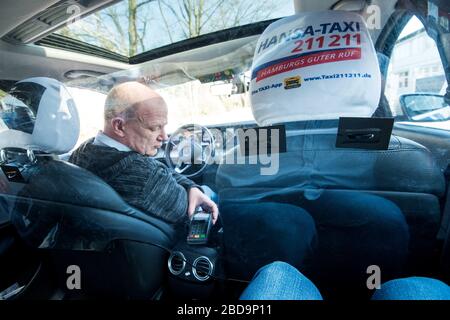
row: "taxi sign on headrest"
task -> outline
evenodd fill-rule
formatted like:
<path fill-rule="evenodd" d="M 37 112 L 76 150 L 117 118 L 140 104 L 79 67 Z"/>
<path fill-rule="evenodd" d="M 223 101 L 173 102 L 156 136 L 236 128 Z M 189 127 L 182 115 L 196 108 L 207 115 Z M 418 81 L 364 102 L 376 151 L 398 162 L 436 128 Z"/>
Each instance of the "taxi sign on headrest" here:
<path fill-rule="evenodd" d="M 263 125 L 295 121 L 327 119 L 336 119 L 340 117 L 370 117 L 377 108 L 381 87 L 380 73 L 377 58 L 371 38 L 362 17 L 355 13 L 340 11 L 326 11 L 322 12 L 306 12 L 278 20 L 267 27 L 257 42 L 252 68 L 250 88 L 251 102 L 253 114 L 258 124 Z"/>

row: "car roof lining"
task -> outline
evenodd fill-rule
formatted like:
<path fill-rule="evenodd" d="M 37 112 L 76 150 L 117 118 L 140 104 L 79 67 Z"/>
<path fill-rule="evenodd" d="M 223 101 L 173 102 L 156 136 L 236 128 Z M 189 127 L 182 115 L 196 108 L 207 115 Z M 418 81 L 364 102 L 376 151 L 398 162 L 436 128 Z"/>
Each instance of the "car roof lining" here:
<path fill-rule="evenodd" d="M 52 33 L 67 24 L 67 22 L 74 18 L 67 12 L 66 8 L 74 3 L 72 0 L 62 0 L 46 8 L 42 11 L 37 13 L 27 20 L 15 25 L 12 30 L 10 26 L 8 33 L 0 29 L 0 38 L 6 41 L 19 44 L 36 43 L 40 44 L 39 40 L 44 41 L 44 45 L 49 45 L 50 41 L 53 47 L 58 47 L 58 41 L 51 41 L 54 35 Z M 204 45 L 201 40 L 202 36 L 178 42 L 171 45 L 148 51 L 130 58 L 129 63 L 133 64 L 142 62 L 176 52 L 181 43 L 191 43 L 186 49 L 187 50 Z M 301 10 L 327 10 L 332 8 L 336 4 L 340 4 L 348 2 L 349 0 L 330 0 L 318 2 L 311 0 L 293 0 L 294 6 Z M 80 0 L 76 3 L 81 7 L 81 11 L 80 17 L 86 16 L 115 3 L 120 2 L 119 0 Z M 213 33 L 209 38 L 217 37 L 221 38 L 220 41 L 224 41 L 246 36 L 253 35 L 247 32 L 239 33 L 248 26 L 241 26 Z M 86 52 L 89 48 L 92 54 L 98 53 L 104 56 L 104 53 L 96 52 L 94 45 L 80 52 Z M 121 57 L 111 56 L 107 58 L 125 62 Z M 229 33 L 227 40 L 218 36 Z M 167 50 L 167 47 L 173 46 L 175 50 Z M 18 13 L 14 12 L 10 14 L 13 16 Z M 20 3 L 25 0 L 16 0 Z M 66 49 L 73 46 L 64 46 Z M 364 3 L 364 0 L 356 0 Z M 99 47 L 97 51 L 102 51 Z M 61 16 L 62 12 L 66 15 Z M 45 41 L 47 37 L 49 41 Z"/>
<path fill-rule="evenodd" d="M 75 70 L 87 70 L 94 71 L 106 74 L 129 68 L 128 64 L 113 61 L 106 59 L 58 49 L 41 47 L 34 45 L 14 45 L 0 40 L 0 59 L 2 62 L 2 67 L 0 71 L 0 79 L 5 80 L 12 80 L 16 81 L 31 77 L 40 76 L 44 76 L 54 78 L 64 82 L 68 80 L 64 76 L 68 71 Z"/>
<path fill-rule="evenodd" d="M 5 39 L 9 41 L 23 43 L 31 43 L 60 28 L 73 19 L 81 18 L 94 12 L 106 6 L 120 1 L 118 0 L 79 0 L 75 2 L 72 0 L 54 0 L 50 1 L 38 0 L 28 1 L 30 0 L 5 0 L 2 9 L 2 18 L 0 21 L 0 38 Z M 70 9 L 72 5 L 76 5 L 79 11 Z"/>

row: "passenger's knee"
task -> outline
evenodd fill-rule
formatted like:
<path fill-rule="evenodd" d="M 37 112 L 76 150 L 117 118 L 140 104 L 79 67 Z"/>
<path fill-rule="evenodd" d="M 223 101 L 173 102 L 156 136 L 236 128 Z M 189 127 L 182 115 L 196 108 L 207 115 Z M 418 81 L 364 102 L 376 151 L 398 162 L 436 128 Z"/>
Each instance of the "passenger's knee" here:
<path fill-rule="evenodd" d="M 374 300 L 439 300 L 443 299 L 447 300 L 450 299 L 450 287 L 440 280 L 422 277 L 410 277 L 408 278 L 404 278 L 392 280 L 382 284 L 380 289 L 375 292 L 372 298 Z"/>
<path fill-rule="evenodd" d="M 258 270 L 257 274 L 265 273 L 284 274 L 295 273 L 299 272 L 298 270 L 289 264 L 285 262 L 281 261 L 275 261 L 264 266 Z"/>

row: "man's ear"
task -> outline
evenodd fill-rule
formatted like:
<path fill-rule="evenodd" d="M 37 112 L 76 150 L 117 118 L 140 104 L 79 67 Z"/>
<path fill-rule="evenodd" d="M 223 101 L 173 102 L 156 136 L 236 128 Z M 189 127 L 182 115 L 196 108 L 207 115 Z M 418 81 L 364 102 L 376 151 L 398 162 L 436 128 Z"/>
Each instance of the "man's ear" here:
<path fill-rule="evenodd" d="M 124 128 L 125 122 L 122 118 L 116 117 L 110 120 L 111 126 L 113 130 L 114 134 L 118 135 L 116 136 L 124 137 L 125 135 Z"/>

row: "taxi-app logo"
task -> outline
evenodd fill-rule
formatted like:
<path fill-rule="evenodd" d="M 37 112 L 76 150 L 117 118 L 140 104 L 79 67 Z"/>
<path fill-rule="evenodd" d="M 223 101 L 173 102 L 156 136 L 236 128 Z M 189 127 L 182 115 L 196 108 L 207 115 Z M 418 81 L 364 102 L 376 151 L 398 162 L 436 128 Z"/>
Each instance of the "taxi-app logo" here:
<path fill-rule="evenodd" d="M 297 88 L 301 86 L 301 82 L 302 80 L 300 76 L 292 76 L 294 77 L 285 78 L 284 81 L 284 89 L 290 89 Z"/>

